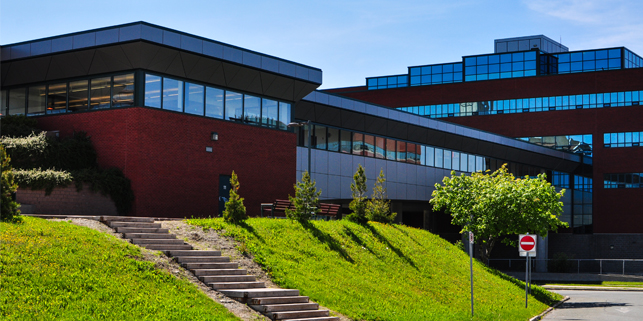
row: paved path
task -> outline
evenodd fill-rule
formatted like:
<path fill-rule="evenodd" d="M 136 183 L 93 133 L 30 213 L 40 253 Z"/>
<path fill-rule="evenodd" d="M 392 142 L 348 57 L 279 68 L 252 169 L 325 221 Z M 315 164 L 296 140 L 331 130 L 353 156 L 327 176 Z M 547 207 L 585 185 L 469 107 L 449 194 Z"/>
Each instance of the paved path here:
<path fill-rule="evenodd" d="M 607 321 L 618 320 L 643 320 L 643 292 L 609 291 L 587 291 L 565 290 L 556 290 L 552 291 L 565 296 L 570 296 L 570 299 L 558 308 L 546 315 L 542 320 L 603 320 Z"/>

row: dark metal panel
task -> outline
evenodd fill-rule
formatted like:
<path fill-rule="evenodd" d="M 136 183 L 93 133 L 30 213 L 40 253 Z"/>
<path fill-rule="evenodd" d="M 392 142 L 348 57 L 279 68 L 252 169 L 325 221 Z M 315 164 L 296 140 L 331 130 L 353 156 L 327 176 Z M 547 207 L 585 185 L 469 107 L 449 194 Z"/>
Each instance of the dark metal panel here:
<path fill-rule="evenodd" d="M 38 55 L 51 53 L 51 47 L 52 45 L 51 40 L 44 40 L 46 41 L 35 42 L 31 44 L 31 55 Z"/>
<path fill-rule="evenodd" d="M 121 45 L 120 46 L 128 60 L 134 68 L 145 68 L 148 62 L 147 58 L 143 64 L 144 55 L 150 59 L 155 55 L 159 48 L 155 46 L 146 46 L 146 44 L 142 42 L 135 42 Z M 145 67 L 142 66 L 145 65 Z"/>
<path fill-rule="evenodd" d="M 73 37 L 69 36 L 67 37 L 56 38 L 52 39 L 52 52 L 58 52 L 62 51 L 71 50 L 73 46 Z"/>
<path fill-rule="evenodd" d="M 183 67 L 185 75 L 189 75 L 192 71 L 197 62 L 200 60 L 200 57 L 196 55 L 184 52 L 180 52 L 181 60 L 183 64 Z"/>
<path fill-rule="evenodd" d="M 405 123 L 400 122 L 392 120 L 388 120 L 387 127 L 387 136 L 393 137 L 406 140 L 408 136 L 408 125 Z"/>
<path fill-rule="evenodd" d="M 201 56 L 196 62 L 194 66 L 190 72 L 185 74 L 188 78 L 193 79 L 204 82 L 209 82 L 210 79 L 215 72 L 222 73 L 221 69 L 222 67 L 221 62 L 205 58 Z"/>
<path fill-rule="evenodd" d="M 266 72 L 260 72 L 261 78 L 260 77 L 261 81 L 262 91 L 265 94 L 268 90 L 277 77 L 276 75 Z"/>
<path fill-rule="evenodd" d="M 96 34 L 93 32 L 89 32 L 91 33 L 86 33 L 80 34 L 73 36 L 73 49 L 85 48 L 88 47 L 95 46 L 96 44 Z"/>
<path fill-rule="evenodd" d="M 462 144 L 462 136 L 457 135 L 450 133 L 445 133 L 445 138 L 444 147 L 449 149 L 460 150 L 461 150 Z"/>
<path fill-rule="evenodd" d="M 194 37 L 183 35 L 181 35 L 181 49 L 182 49 L 198 53 L 202 53 L 203 51 L 203 40 Z"/>
<path fill-rule="evenodd" d="M 290 79 L 287 79 L 286 84 L 283 91 L 278 95 L 275 97 L 283 97 L 282 99 L 293 101 L 295 101 L 294 98 L 294 80 Z"/>
<path fill-rule="evenodd" d="M 231 84 L 233 80 L 234 79 L 241 68 L 241 67 L 235 64 L 225 63 L 223 63 L 223 70 L 226 83 L 227 84 Z"/>
<path fill-rule="evenodd" d="M 301 99 L 317 88 L 318 86 L 317 84 L 313 84 L 306 82 L 304 82 L 297 80 L 294 81 L 295 87 L 295 93 L 294 100 L 297 101 Z M 297 87 L 299 86 L 298 93 L 297 91 Z"/>
<path fill-rule="evenodd" d="M 95 50 L 93 49 L 89 49 L 91 50 L 75 51 L 74 53 L 78 61 L 79 65 L 82 69 L 86 76 L 89 72 L 93 58 L 95 54 Z"/>
<path fill-rule="evenodd" d="M 48 67 L 52 57 L 42 57 L 33 59 L 17 61 L 10 63 L 11 68 L 7 68 L 5 76 L 5 64 L 2 65 L 3 79 L 2 85 L 5 86 L 28 83 L 41 82 L 46 80 Z"/>
<path fill-rule="evenodd" d="M 261 83 L 261 74 L 258 72 L 253 72 L 254 76 L 254 80 L 253 78 L 250 82 L 248 82 L 245 90 L 251 92 L 251 93 L 255 93 L 263 95 L 263 91 Z"/>
<path fill-rule="evenodd" d="M 163 43 L 163 30 L 150 26 L 144 24 L 142 25 L 141 26 L 141 38 L 147 40 L 159 43 Z"/>
<path fill-rule="evenodd" d="M 340 118 L 341 116 L 342 127 L 352 129 L 358 131 L 365 131 L 365 124 L 364 115 L 359 113 L 342 109 Z"/>
<path fill-rule="evenodd" d="M 221 62 L 222 61 L 218 61 L 212 65 L 216 68 L 211 74 L 209 80 L 208 78 L 208 82 L 217 85 L 222 86 L 226 86 L 227 82 L 225 76 L 224 67 L 223 67 L 225 63 Z"/>
<path fill-rule="evenodd" d="M 102 45 L 107 44 L 114 43 L 118 42 L 119 34 L 119 30 L 117 29 L 109 29 L 107 30 L 97 31 L 96 34 L 96 45 Z"/>
<path fill-rule="evenodd" d="M 380 117 L 373 116 L 369 115 L 364 115 L 365 121 L 365 131 L 369 133 L 380 135 L 385 135 L 386 133 L 387 124 L 386 120 Z"/>
<path fill-rule="evenodd" d="M 133 67 L 127 57 L 120 45 L 118 46 L 112 46 L 96 49 L 96 54 L 100 56 L 105 64 L 113 71 L 117 71 L 121 70 L 132 69 Z"/>
<path fill-rule="evenodd" d="M 296 119 L 305 120 L 309 120 L 313 122 L 318 122 L 315 116 L 316 116 L 316 110 L 317 106 L 313 103 L 307 102 L 301 105 L 299 105 L 300 101 L 295 109 L 295 113 L 294 118 Z"/>
<path fill-rule="evenodd" d="M 477 146 L 476 141 L 474 138 L 466 137 L 462 137 L 462 146 L 461 144 L 462 151 L 469 153 L 476 153 Z"/>
<path fill-rule="evenodd" d="M 7 77 L 11 68 L 12 64 L 13 63 L 10 62 L 6 63 L 2 63 L 0 66 L 0 73 L 2 82 L 1 84 L 5 85 L 7 80 Z"/>
<path fill-rule="evenodd" d="M 283 97 L 283 99 L 292 100 L 292 92 L 293 80 L 280 77 L 276 77 L 274 80 L 264 92 L 267 95 L 277 97 Z"/>
<path fill-rule="evenodd" d="M 426 129 L 422 127 L 415 125 L 408 125 L 408 140 L 416 142 L 424 143 L 425 142 L 426 134 Z"/>
<path fill-rule="evenodd" d="M 17 45 L 11 46 L 11 57 L 12 59 L 28 57 L 31 55 L 31 44 L 27 43 L 28 44 Z"/>
<path fill-rule="evenodd" d="M 161 47 L 156 47 L 159 48 L 155 56 L 152 58 L 147 67 L 148 69 L 159 72 L 165 72 L 169 66 L 178 54 L 178 51 L 169 48 Z"/>
<path fill-rule="evenodd" d="M 77 57 L 73 51 L 68 53 L 61 54 L 52 57 L 47 76 L 47 80 L 60 79 L 67 78 L 78 77 L 86 75 L 86 71 L 81 67 Z"/>
<path fill-rule="evenodd" d="M 98 54 L 98 52 L 95 52 L 94 57 L 92 61 L 92 65 L 90 66 L 89 73 L 92 74 L 97 74 L 111 72 L 110 68 L 108 66 L 103 60 L 102 55 Z"/>
<path fill-rule="evenodd" d="M 244 68 L 238 68 L 236 72 L 232 78 L 228 78 L 227 69 L 226 72 L 226 78 L 228 81 L 228 85 L 245 91 L 249 91 L 248 86 L 255 78 L 257 73 L 253 70 L 248 69 Z"/>
<path fill-rule="evenodd" d="M 319 104 L 314 104 L 315 108 L 315 122 L 321 123 L 327 125 L 341 127 L 341 118 L 340 109 L 334 108 Z"/>
<path fill-rule="evenodd" d="M 168 74 L 180 77 L 185 77 L 185 73 L 180 53 L 178 54 L 177 54 L 164 72 Z"/>

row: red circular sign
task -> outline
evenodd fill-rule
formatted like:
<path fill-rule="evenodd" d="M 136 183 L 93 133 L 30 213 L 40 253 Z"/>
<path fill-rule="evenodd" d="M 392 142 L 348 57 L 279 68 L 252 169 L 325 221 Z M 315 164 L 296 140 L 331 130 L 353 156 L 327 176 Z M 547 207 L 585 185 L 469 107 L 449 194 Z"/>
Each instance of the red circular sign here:
<path fill-rule="evenodd" d="M 526 235 L 520 239 L 519 244 L 522 250 L 526 251 L 530 251 L 534 248 L 536 244 L 534 239 L 532 236 Z"/>

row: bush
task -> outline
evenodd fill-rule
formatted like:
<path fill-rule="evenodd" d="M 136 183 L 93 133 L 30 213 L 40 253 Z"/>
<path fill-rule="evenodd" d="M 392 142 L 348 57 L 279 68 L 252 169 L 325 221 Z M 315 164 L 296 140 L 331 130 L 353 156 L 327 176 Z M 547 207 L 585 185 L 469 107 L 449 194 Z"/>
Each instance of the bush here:
<path fill-rule="evenodd" d="M 368 204 L 368 200 L 366 196 L 366 189 L 367 191 L 366 183 L 367 179 L 366 178 L 364 169 L 360 163 L 356 172 L 353 177 L 354 181 L 350 187 L 352 191 L 352 200 L 349 205 L 349 207 L 353 212 L 346 217 L 349 221 L 361 224 L 366 223 L 368 220 L 366 214 Z"/>
<path fill-rule="evenodd" d="M 383 170 L 381 170 L 379 176 L 373 189 L 373 194 L 372 199 L 368 201 L 366 211 L 366 216 L 368 220 L 373 221 L 389 224 L 393 222 L 397 214 L 390 211 L 390 200 L 386 199 L 386 190 L 383 185 L 386 180 L 384 176 Z"/>
<path fill-rule="evenodd" d="M 0 129 L 0 136 L 17 137 L 23 137 L 31 135 L 33 133 L 37 134 L 43 131 L 37 128 L 36 129 L 37 123 L 36 119 L 22 115 L 9 115 L 4 117 L 0 120 L 1 124 Z"/>
<path fill-rule="evenodd" d="M 286 216 L 292 220 L 298 221 L 303 223 L 310 219 L 321 211 L 318 205 L 321 191 L 316 189 L 316 183 L 311 180 L 310 174 L 307 171 L 302 174 L 302 181 L 295 184 L 295 198 L 289 195 L 289 199 L 293 204 L 295 210 L 286 209 Z"/>
<path fill-rule="evenodd" d="M 116 206 L 118 213 L 125 214 L 130 210 L 134 201 L 134 194 L 131 188 L 131 182 L 123 173 L 119 168 L 114 167 L 103 170 L 96 168 L 83 169 L 76 171 L 72 171 L 72 177 L 75 182 L 77 191 L 81 191 L 83 187 L 81 183 L 86 183 L 90 186 L 90 190 L 94 192 L 100 192 L 102 195 L 109 196 Z"/>
<path fill-rule="evenodd" d="M 241 198 L 238 193 L 240 185 L 236 174 L 233 170 L 232 175 L 230 182 L 231 184 L 230 195 L 229 199 L 225 204 L 225 209 L 223 213 L 223 217 L 226 222 L 236 224 L 243 222 L 247 219 L 246 209 L 243 203 L 244 198 Z"/>
<path fill-rule="evenodd" d="M 33 190 L 45 190 L 45 195 L 51 194 L 53 188 L 58 186 L 65 187 L 69 185 L 72 181 L 72 176 L 69 172 L 52 170 L 43 170 L 39 168 L 38 169 L 20 170 L 14 170 L 14 175 L 17 185 L 23 187 L 29 187 Z"/>
<path fill-rule="evenodd" d="M 5 147 L 0 143 L 0 160 L 2 173 L 1 174 L 1 202 L 0 221 L 7 222 L 17 222 L 21 220 L 19 214 L 18 205 L 12 198 L 12 194 L 16 191 L 18 186 L 14 181 L 13 172 L 11 167 L 10 158 L 5 151 Z"/>

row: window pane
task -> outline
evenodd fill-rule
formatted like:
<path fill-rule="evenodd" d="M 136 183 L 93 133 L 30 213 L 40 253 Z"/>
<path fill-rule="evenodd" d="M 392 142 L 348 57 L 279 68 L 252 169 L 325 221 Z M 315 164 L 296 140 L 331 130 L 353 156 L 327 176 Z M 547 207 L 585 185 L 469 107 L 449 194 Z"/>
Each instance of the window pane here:
<path fill-rule="evenodd" d="M 376 137 L 375 157 L 378 158 L 383 159 L 385 156 L 385 149 L 386 151 L 385 145 L 386 141 L 385 138 L 381 137 Z"/>
<path fill-rule="evenodd" d="M 313 141 L 313 148 L 325 150 L 327 145 L 327 138 L 326 127 L 324 126 L 314 125 L 312 141 Z"/>
<path fill-rule="evenodd" d="M 244 121 L 253 124 L 259 124 L 261 116 L 260 114 L 261 110 L 260 102 L 261 104 L 261 98 L 249 95 L 244 95 Z"/>
<path fill-rule="evenodd" d="M 436 148 L 435 151 L 435 167 L 442 168 L 443 168 L 443 150 L 438 148 Z"/>
<path fill-rule="evenodd" d="M 110 108 L 111 86 L 111 77 L 104 77 L 102 78 L 96 78 L 91 80 L 91 87 L 90 96 L 91 98 L 90 109 Z M 158 91 L 157 96 L 158 98 Z"/>
<path fill-rule="evenodd" d="M 274 100 L 266 99 L 262 99 L 262 124 L 271 127 L 276 127 L 278 119 L 278 102 Z"/>
<path fill-rule="evenodd" d="M 206 88 L 205 116 L 210 117 L 222 119 L 223 117 L 223 111 L 224 101 L 223 97 L 225 92 L 221 89 L 209 87 Z"/>
<path fill-rule="evenodd" d="M 9 110 L 8 114 L 10 115 L 25 114 L 26 110 L 25 106 L 26 94 L 26 88 L 17 88 L 15 89 L 11 89 L 9 95 Z"/>
<path fill-rule="evenodd" d="M 416 150 L 416 145 L 411 143 L 407 143 L 406 146 L 406 162 L 414 164 L 416 163 L 416 155 L 417 157 Z"/>
<path fill-rule="evenodd" d="M 328 149 L 330 151 L 339 151 L 340 142 L 339 135 L 339 130 L 336 128 L 328 128 L 328 135 L 327 133 Z"/>
<path fill-rule="evenodd" d="M 127 107 L 134 106 L 134 74 L 128 74 L 124 75 L 114 76 L 113 94 L 112 103 L 112 107 Z"/>
<path fill-rule="evenodd" d="M 85 80 L 70 82 L 69 87 L 69 95 L 68 109 L 70 112 L 88 110 L 88 82 L 89 81 Z"/>
<path fill-rule="evenodd" d="M 357 133 L 353 133 L 352 153 L 358 155 L 362 155 L 363 151 L 363 134 Z"/>
<path fill-rule="evenodd" d="M 434 159 L 435 152 L 434 148 L 430 147 L 426 147 L 425 153 L 426 155 L 426 165 L 429 166 L 435 166 Z"/>
<path fill-rule="evenodd" d="M 396 153 L 397 157 L 397 161 L 406 162 L 406 155 L 407 151 L 406 146 L 406 142 L 397 141 L 397 146 Z"/>
<path fill-rule="evenodd" d="M 340 151 L 344 153 L 351 153 L 351 132 L 343 130 L 340 132 L 341 138 L 341 142 Z"/>
<path fill-rule="evenodd" d="M 444 153 L 444 162 L 443 167 L 446 169 L 452 169 L 452 163 L 452 152 L 447 150 L 445 150 Z"/>
<path fill-rule="evenodd" d="M 225 120 L 235 120 L 240 121 L 243 114 L 242 109 L 243 98 L 242 94 L 230 91 L 226 91 L 225 94 L 226 98 L 225 103 Z"/>
<path fill-rule="evenodd" d="M 163 78 L 163 109 L 182 112 L 184 107 L 182 105 L 183 101 L 183 82 L 181 81 L 169 78 Z"/>
<path fill-rule="evenodd" d="M 46 85 L 37 86 L 29 87 L 28 96 L 29 94 L 28 101 L 28 106 L 27 115 L 38 115 L 45 114 L 46 106 Z"/>
<path fill-rule="evenodd" d="M 460 153 L 456 152 L 451 152 L 452 158 L 452 169 L 455 170 L 460 170 Z"/>
<path fill-rule="evenodd" d="M 364 138 L 364 149 L 363 147 L 364 152 L 363 155 L 370 157 L 374 157 L 375 155 L 375 137 L 371 135 L 365 135 Z"/>
<path fill-rule="evenodd" d="M 4 114 L 6 113 L 7 101 L 7 90 L 1 90 L 0 93 L 0 114 Z"/>
<path fill-rule="evenodd" d="M 279 128 L 284 130 L 288 127 L 287 126 L 291 121 L 291 106 L 289 103 L 279 102 Z"/>
<path fill-rule="evenodd" d="M 392 139 L 386 139 L 386 159 L 391 160 L 396 160 L 396 141 Z"/>
<path fill-rule="evenodd" d="M 62 113 L 66 112 L 67 87 L 67 83 L 61 83 L 59 84 L 53 84 L 48 86 L 47 107 L 47 113 Z"/>
<path fill-rule="evenodd" d="M 147 74 L 145 76 L 145 96 L 144 105 L 150 107 L 161 108 L 161 77 Z"/>
<path fill-rule="evenodd" d="M 188 113 L 198 115 L 204 115 L 204 86 L 199 85 L 190 83 L 186 83 L 185 108 L 185 112 Z"/>

